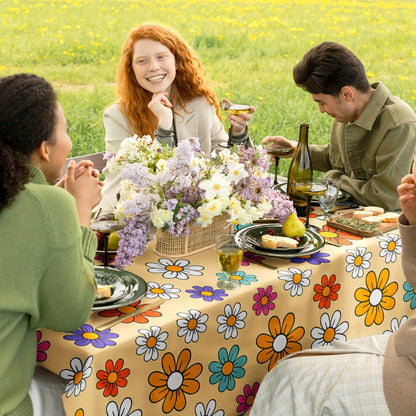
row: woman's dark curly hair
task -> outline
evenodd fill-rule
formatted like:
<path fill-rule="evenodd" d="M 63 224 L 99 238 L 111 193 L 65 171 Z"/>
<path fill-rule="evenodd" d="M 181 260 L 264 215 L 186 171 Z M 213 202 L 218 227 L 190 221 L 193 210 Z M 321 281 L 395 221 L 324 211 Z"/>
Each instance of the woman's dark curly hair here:
<path fill-rule="evenodd" d="M 53 140 L 53 135 L 57 120 L 56 116 L 57 98 L 52 86 L 44 79 L 32 74 L 18 74 L 0 78 L 0 212 L 13 201 L 17 194 L 23 189 L 25 184 L 29 181 L 30 175 L 29 159 L 32 153 L 40 146 L 43 141 Z"/>

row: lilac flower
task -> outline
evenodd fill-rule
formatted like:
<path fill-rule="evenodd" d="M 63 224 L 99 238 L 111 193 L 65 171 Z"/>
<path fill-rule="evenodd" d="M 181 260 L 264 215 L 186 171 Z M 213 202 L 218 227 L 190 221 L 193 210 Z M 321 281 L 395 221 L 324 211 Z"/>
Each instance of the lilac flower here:
<path fill-rule="evenodd" d="M 113 346 L 117 344 L 110 338 L 117 338 L 118 334 L 110 332 L 110 328 L 101 332 L 97 331 L 94 331 L 94 329 L 91 325 L 87 324 L 83 324 L 79 329 L 72 332 L 73 335 L 65 335 L 63 338 L 70 341 L 75 341 L 75 345 L 80 346 L 85 346 L 91 344 L 96 348 L 104 348 L 107 346 Z"/>

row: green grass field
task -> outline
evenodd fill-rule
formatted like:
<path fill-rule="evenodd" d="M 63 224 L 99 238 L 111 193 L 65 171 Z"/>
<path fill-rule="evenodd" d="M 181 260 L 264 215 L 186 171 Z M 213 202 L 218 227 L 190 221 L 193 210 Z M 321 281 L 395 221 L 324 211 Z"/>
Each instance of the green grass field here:
<path fill-rule="evenodd" d="M 308 94 L 296 87 L 292 79 L 292 68 L 310 48 L 326 40 L 341 42 L 358 55 L 365 65 L 370 82 L 381 80 L 394 94 L 398 95 L 416 109 L 416 2 L 368 1 L 263 0 L 240 2 L 233 0 L 218 1 L 214 0 L 58 0 L 54 1 L 0 0 L 0 76 L 21 72 L 32 72 L 42 76 L 54 84 L 67 117 L 73 142 L 72 156 L 104 150 L 103 109 L 115 99 L 114 81 L 121 49 L 128 31 L 140 22 L 151 21 L 166 24 L 178 30 L 197 52 L 207 71 L 219 99 L 226 97 L 235 102 L 250 103 L 257 108 L 250 125 L 250 134 L 256 144 L 265 136 L 278 134 L 297 140 L 299 123 L 305 121 L 310 123 L 310 142 L 322 144 L 328 140 L 331 118 L 321 113 Z M 280 170 L 285 173 L 289 161 L 282 161 Z"/>

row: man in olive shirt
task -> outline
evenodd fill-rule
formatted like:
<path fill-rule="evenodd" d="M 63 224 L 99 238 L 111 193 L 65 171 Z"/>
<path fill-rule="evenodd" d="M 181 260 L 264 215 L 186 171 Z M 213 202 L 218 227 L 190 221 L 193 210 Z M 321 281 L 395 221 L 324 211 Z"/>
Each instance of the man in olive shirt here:
<path fill-rule="evenodd" d="M 363 64 L 352 52 L 343 46 L 334 42 L 324 42 L 310 50 L 294 68 L 293 75 L 296 85 L 310 93 L 313 100 L 318 103 L 320 111 L 334 118 L 331 130 L 330 142 L 324 146 L 314 145 L 309 146 L 313 169 L 325 172 L 324 176 L 341 180 L 341 189 L 351 194 L 352 198 L 362 205 L 375 205 L 391 211 L 400 209 L 399 200 L 396 188 L 400 183 L 401 178 L 410 173 L 414 151 L 416 146 L 416 115 L 410 106 L 397 97 L 391 95 L 388 89 L 380 82 L 369 85 Z M 281 136 L 269 136 L 263 139 L 263 144 L 270 142 L 289 142 Z M 295 148 L 298 143 L 290 141 Z"/>

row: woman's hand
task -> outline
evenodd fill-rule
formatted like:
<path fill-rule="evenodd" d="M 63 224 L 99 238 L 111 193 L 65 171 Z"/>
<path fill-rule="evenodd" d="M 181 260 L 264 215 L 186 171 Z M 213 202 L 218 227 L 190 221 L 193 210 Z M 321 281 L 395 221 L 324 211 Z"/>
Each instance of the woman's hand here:
<path fill-rule="evenodd" d="M 229 114 L 228 112 L 228 119 L 231 125 L 232 129 L 231 134 L 232 132 L 232 136 L 237 136 L 245 132 L 248 127 L 249 122 L 251 118 L 251 114 L 255 112 L 256 110 L 254 106 L 250 106 L 249 111 L 249 113 L 244 113 L 237 115 Z M 228 100 L 223 98 L 222 102 L 232 105 L 232 103 Z"/>
<path fill-rule="evenodd" d="M 92 167 L 94 166 L 93 162 L 89 160 L 82 160 L 75 165 L 75 178 L 77 178 L 83 174 L 87 168 Z M 64 188 L 65 181 L 66 177 L 66 171 L 65 173 L 61 178 L 55 185 Z M 94 176 L 95 174 L 98 179 L 99 174 L 99 170 L 93 169 L 93 174 Z"/>
<path fill-rule="evenodd" d="M 414 176 L 410 174 L 401 179 L 401 184 L 397 188 L 398 193 L 402 210 L 410 225 L 416 224 L 416 184 Z"/>
<path fill-rule="evenodd" d="M 288 140 L 282 136 L 266 136 L 262 141 L 262 145 L 269 144 L 275 144 L 279 145 L 283 147 L 287 147 L 291 146 L 293 151 L 284 156 L 280 156 L 281 158 L 285 158 L 292 157 L 294 154 L 297 148 L 297 142 Z"/>
<path fill-rule="evenodd" d="M 158 119 L 158 123 L 160 127 L 166 130 L 172 129 L 173 121 L 172 105 L 168 98 L 168 93 L 164 92 L 162 93 L 153 94 L 152 98 L 148 105 L 148 107 L 156 117 Z"/>
<path fill-rule="evenodd" d="M 91 211 L 101 200 L 101 189 L 104 183 L 98 180 L 99 172 L 88 164 L 76 165 L 74 161 L 70 161 L 64 180 L 64 188 L 75 198 L 79 219 L 81 225 L 88 226 L 90 222 Z"/>

